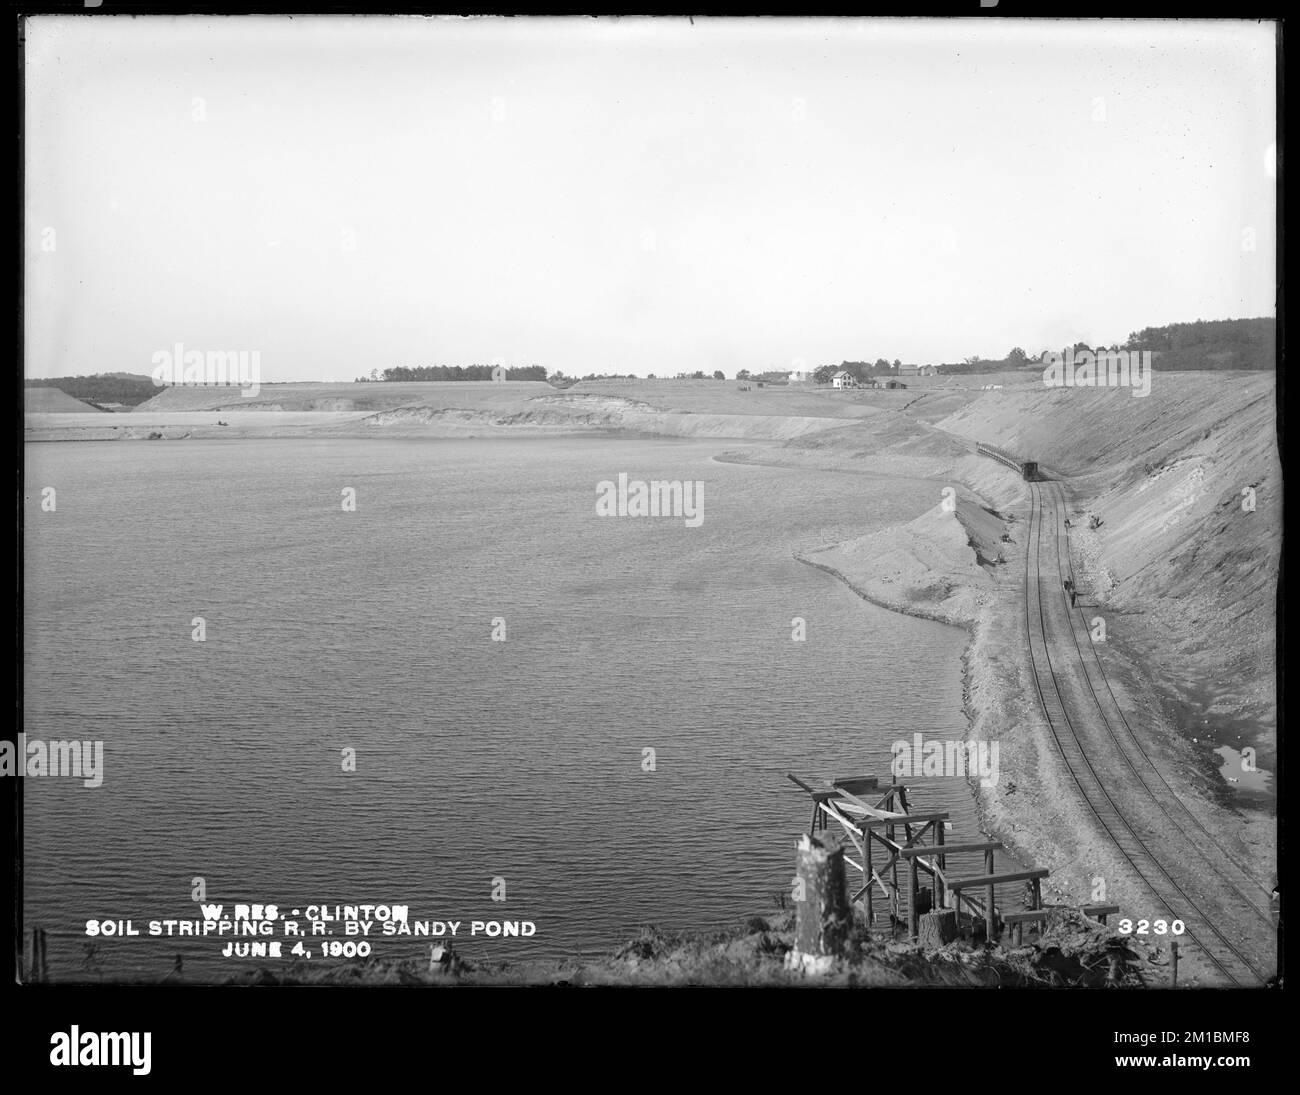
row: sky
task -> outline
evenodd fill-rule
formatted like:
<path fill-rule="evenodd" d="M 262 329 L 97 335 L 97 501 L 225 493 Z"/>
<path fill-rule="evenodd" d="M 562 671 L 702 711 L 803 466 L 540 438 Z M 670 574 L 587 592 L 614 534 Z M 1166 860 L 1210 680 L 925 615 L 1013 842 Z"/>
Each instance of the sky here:
<path fill-rule="evenodd" d="M 1253 22 L 862 20 L 63 17 L 29 19 L 25 55 L 25 374 L 32 378 L 115 371 L 149 374 L 159 349 L 258 351 L 263 381 L 346 380 L 394 365 L 540 364 L 569 375 L 791 369 L 879 357 L 924 363 L 1122 340 L 1131 330 L 1173 322 L 1276 314 L 1275 27 Z"/>

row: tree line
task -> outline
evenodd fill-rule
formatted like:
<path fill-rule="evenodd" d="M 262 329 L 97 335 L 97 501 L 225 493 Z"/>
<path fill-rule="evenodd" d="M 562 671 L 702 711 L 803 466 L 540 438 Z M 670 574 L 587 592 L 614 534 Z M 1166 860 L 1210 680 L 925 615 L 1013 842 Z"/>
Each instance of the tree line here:
<path fill-rule="evenodd" d="M 1130 333 L 1126 340 L 1110 345 L 1091 346 L 1081 340 L 1073 345 L 1074 352 L 1152 351 L 1152 369 L 1164 371 L 1230 370 L 1269 370 L 1276 365 L 1276 321 L 1270 318 L 1248 318 L 1171 324 Z M 1055 350 L 1045 349 L 1032 357 L 1017 345 L 1000 359 L 975 355 L 956 362 L 940 363 L 937 368 L 944 375 L 976 374 L 1039 366 Z M 827 384 L 836 373 L 847 370 L 859 383 L 890 373 L 896 375 L 901 363 L 880 358 L 873 361 L 843 361 L 837 365 L 822 365 L 812 373 L 815 383 Z"/>
<path fill-rule="evenodd" d="M 104 374 L 91 376 L 74 376 L 45 379 L 24 378 L 24 385 L 29 388 L 55 388 L 81 401 L 96 405 L 115 403 L 127 406 L 136 406 L 159 394 L 159 389 L 150 377 L 130 374 Z"/>
<path fill-rule="evenodd" d="M 488 364 L 475 364 L 468 366 L 394 366 L 382 370 L 374 369 L 369 376 L 356 377 L 358 382 L 443 381 L 493 381 L 495 371 L 499 366 Z M 505 367 L 505 379 L 520 381 L 547 381 L 546 368 L 540 364 L 520 367 Z"/>
<path fill-rule="evenodd" d="M 1270 317 L 1171 324 L 1161 327 L 1148 327 L 1130 334 L 1122 348 L 1128 350 L 1149 350 L 1153 352 L 1152 367 L 1157 370 L 1175 370 L 1196 371 L 1216 369 L 1265 370 L 1276 368 L 1276 321 Z"/>

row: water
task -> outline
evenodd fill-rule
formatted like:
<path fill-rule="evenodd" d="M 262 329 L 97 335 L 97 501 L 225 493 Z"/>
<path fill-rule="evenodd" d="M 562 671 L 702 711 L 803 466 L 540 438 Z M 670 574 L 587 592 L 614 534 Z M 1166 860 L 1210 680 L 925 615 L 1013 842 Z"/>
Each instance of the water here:
<path fill-rule="evenodd" d="M 192 879 L 204 878 L 209 902 L 404 903 L 419 920 L 530 919 L 535 938 L 479 941 L 461 950 L 491 960 L 608 952 L 648 922 L 669 930 L 719 929 L 773 911 L 792 874 L 794 840 L 807 824 L 809 801 L 784 775 L 886 774 L 890 743 L 913 734 L 961 738 L 960 631 L 874 607 L 792 554 L 913 517 L 935 504 L 935 483 L 716 462 L 719 442 L 570 439 L 509 440 L 328 440 L 28 444 L 27 451 L 24 728 L 31 739 L 103 739 L 106 777 L 97 789 L 71 779 L 25 779 L 25 924 L 48 929 L 51 976 L 160 977 L 183 952 L 188 976 L 216 978 L 234 970 L 214 941 L 141 938 L 106 942 L 85 966 L 85 920 L 193 918 Z M 628 477 L 704 481 L 704 521 L 596 517 L 596 482 Z M 913 798 L 914 809 L 951 808 L 960 839 L 975 839 L 974 805 L 964 781 L 931 779 Z M 376 940 L 379 956 L 427 955 L 427 939 Z M 40 487 L 57 488 L 57 512 L 40 512 Z M 790 640 L 794 616 L 806 619 L 806 642 Z M 493 619 L 505 619 L 506 642 L 492 642 Z M 204 617 L 206 641 L 192 641 L 193 618 Z M 347 487 L 356 489 L 356 512 L 340 507 Z M 355 749 L 356 772 L 343 771 L 343 749 Z M 506 902 L 490 899 L 504 879 Z"/>

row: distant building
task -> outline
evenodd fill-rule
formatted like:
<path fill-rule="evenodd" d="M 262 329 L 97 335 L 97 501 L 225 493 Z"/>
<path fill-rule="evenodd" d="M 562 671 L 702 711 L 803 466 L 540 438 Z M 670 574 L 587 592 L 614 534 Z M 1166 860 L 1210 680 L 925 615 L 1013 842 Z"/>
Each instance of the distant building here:
<path fill-rule="evenodd" d="M 919 368 L 918 375 L 923 376 L 937 376 L 938 374 L 939 366 L 933 365 L 924 365 Z"/>
<path fill-rule="evenodd" d="M 812 371 L 796 370 L 790 372 L 788 379 L 788 384 L 812 383 L 813 379 Z"/>
<path fill-rule="evenodd" d="M 892 379 L 885 383 L 884 387 L 891 389 L 907 389 L 907 384 L 901 381 Z"/>
<path fill-rule="evenodd" d="M 897 371 L 898 377 L 909 376 L 918 376 L 922 367 L 914 364 L 900 364 Z"/>
<path fill-rule="evenodd" d="M 832 376 L 832 386 L 837 389 L 846 388 L 854 388 L 858 386 L 856 379 L 852 374 L 843 370 Z"/>

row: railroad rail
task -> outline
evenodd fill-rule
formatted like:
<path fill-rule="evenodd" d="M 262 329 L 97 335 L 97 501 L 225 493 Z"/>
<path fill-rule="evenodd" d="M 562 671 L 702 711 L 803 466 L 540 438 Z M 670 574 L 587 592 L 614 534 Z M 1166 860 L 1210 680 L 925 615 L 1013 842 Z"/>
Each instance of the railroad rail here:
<path fill-rule="evenodd" d="M 1082 619 L 1071 606 L 1061 578 L 1062 497 L 1060 484 L 1030 481 L 1030 515 L 1026 549 L 1025 635 L 1035 692 L 1053 738 L 1084 803 L 1130 868 L 1160 904 L 1151 913 L 1167 909 L 1187 926 L 1184 943 L 1191 943 L 1226 979 L 1238 985 L 1256 985 L 1272 976 L 1254 948 L 1241 938 L 1232 939 L 1218 921 L 1231 912 L 1239 922 L 1263 924 L 1271 937 L 1277 930 L 1271 918 L 1250 895 L 1263 889 L 1212 836 L 1170 789 L 1119 708 L 1094 647 L 1090 660 L 1083 650 L 1093 644 Z M 1143 804 L 1151 800 L 1165 818 L 1165 826 L 1155 833 L 1140 824 L 1115 799 L 1121 788 Z M 1100 746 L 1108 757 L 1117 753 L 1132 775 L 1120 784 L 1101 773 Z M 1178 863 L 1181 880 L 1166 867 L 1165 860 Z M 1082 673 L 1067 674 L 1077 656 Z M 1223 855 L 1220 861 L 1207 850 L 1210 844 Z M 1068 630 L 1071 646 L 1059 640 Z M 1094 706 L 1100 720 L 1089 717 Z M 1094 729 L 1104 728 L 1105 740 Z"/>

